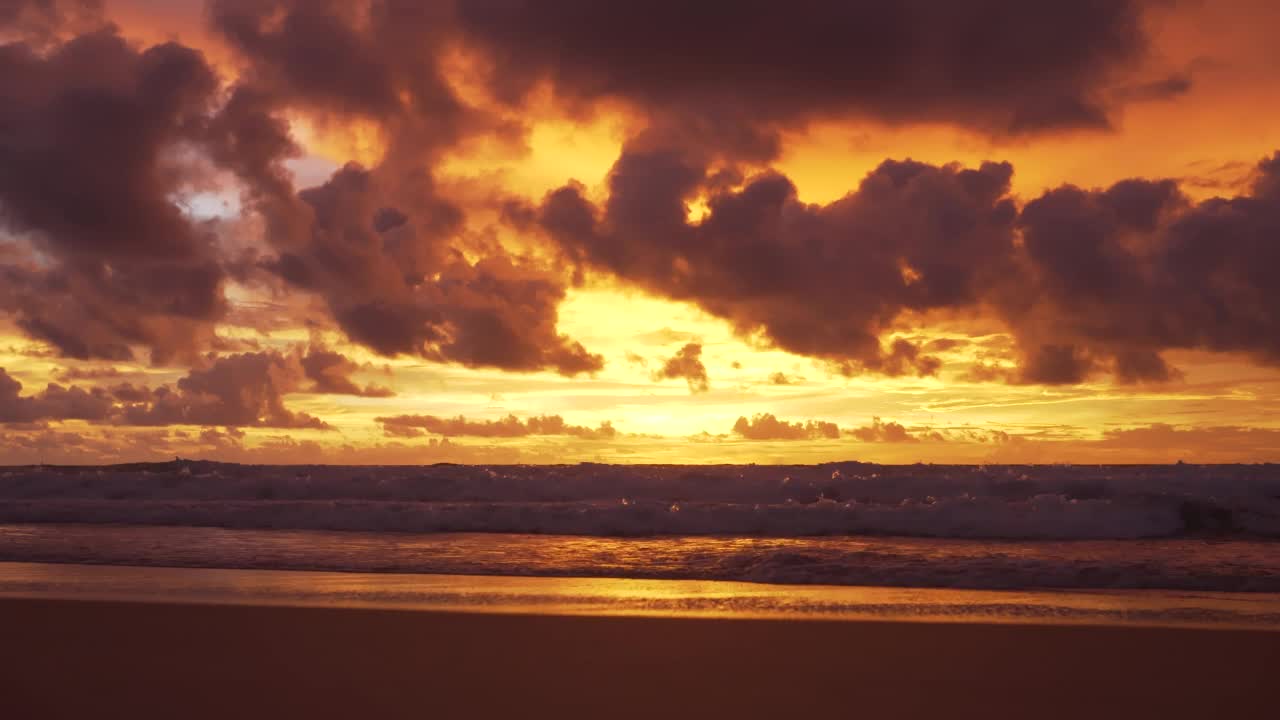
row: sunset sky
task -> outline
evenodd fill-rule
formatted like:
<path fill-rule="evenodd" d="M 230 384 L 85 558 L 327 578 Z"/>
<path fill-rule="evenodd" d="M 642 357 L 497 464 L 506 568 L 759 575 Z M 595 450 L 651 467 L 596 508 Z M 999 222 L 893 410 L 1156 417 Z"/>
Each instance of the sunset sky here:
<path fill-rule="evenodd" d="M 609 462 L 1280 462 L 1280 52 L 1280 4 L 1263 0 L 883 2 L 604 2 L 568 0 L 0 0 L 0 463 L 97 463 L 193 457 L 258 463 Z"/>

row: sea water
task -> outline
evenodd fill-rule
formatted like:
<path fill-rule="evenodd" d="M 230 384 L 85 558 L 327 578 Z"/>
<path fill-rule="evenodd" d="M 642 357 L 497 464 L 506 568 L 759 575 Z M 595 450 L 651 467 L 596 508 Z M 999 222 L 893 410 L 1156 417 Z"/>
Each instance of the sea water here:
<path fill-rule="evenodd" d="M 96 468 L 0 468 L 0 561 L 15 562 L 445 576 L 596 578 L 814 586 L 1020 591 L 1088 592 L 1151 591 L 1237 597 L 1275 609 L 1270 593 L 1280 593 L 1280 466 L 883 466 L 849 463 L 814 466 L 605 466 L 260 467 L 181 461 L 172 463 Z M 978 603 L 1017 616 L 1021 602 Z M 1033 613 L 1059 613 L 1058 606 L 1037 601 Z"/>

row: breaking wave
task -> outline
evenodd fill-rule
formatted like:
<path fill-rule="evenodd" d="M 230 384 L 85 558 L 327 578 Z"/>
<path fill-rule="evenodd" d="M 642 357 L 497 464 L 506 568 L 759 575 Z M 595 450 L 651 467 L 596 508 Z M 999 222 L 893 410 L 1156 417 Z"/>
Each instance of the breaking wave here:
<path fill-rule="evenodd" d="M 869 534 L 929 537 L 1032 539 L 1128 539 L 1198 535 L 1280 537 L 1280 465 L 1189 466 L 881 466 L 854 462 L 811 466 L 623 466 L 588 464 L 557 466 L 479 466 L 441 465 L 418 467 L 252 466 L 181 460 L 167 463 L 93 467 L 26 467 L 0 470 L 0 522 L 113 523 L 271 529 L 535 533 L 596 536 L 713 535 L 803 536 Z"/>

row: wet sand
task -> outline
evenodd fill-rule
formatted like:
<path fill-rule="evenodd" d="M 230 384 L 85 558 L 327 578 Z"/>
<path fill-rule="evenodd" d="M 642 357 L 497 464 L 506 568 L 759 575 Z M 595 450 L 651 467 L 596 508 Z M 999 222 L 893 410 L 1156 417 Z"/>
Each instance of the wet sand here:
<path fill-rule="evenodd" d="M 5 718 L 369 718 L 576 717 L 590 718 L 727 717 L 1168 718 L 1268 716 L 1279 698 L 1280 631 L 1230 629 L 844 620 L 785 620 L 642 616 L 584 616 L 238 604 L 230 605 L 10 597 L 0 600 L 0 702 Z"/>

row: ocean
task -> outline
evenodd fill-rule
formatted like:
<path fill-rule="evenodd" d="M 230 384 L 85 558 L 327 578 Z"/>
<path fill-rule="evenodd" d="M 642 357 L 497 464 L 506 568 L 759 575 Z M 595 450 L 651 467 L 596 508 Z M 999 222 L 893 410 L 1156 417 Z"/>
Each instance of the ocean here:
<path fill-rule="evenodd" d="M 822 586 L 1076 593 L 1151 591 L 1247 597 L 1274 610 L 1252 614 L 1280 619 L 1280 549 L 1280 466 L 884 466 L 850 463 L 810 466 L 567 466 L 271 467 L 179 461 L 99 468 L 43 467 L 0 469 L 0 562 L 408 575 L 600 578 Z"/>

